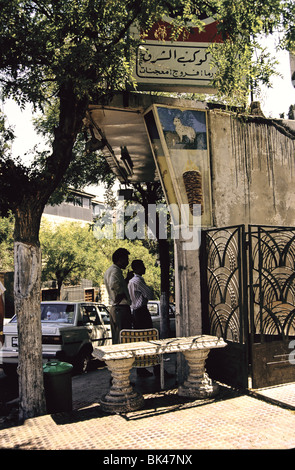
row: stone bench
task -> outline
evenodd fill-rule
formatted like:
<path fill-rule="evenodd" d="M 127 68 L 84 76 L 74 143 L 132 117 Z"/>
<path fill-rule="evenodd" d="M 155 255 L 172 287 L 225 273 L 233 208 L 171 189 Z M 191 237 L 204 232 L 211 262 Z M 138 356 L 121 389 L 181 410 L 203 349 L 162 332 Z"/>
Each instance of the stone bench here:
<path fill-rule="evenodd" d="M 179 352 L 183 353 L 188 363 L 189 371 L 187 379 L 178 389 L 178 394 L 185 397 L 202 398 L 213 397 L 218 391 L 218 385 L 211 380 L 205 370 L 205 362 L 211 349 L 225 347 L 226 343 L 220 338 L 207 335 L 164 339 L 160 340 L 118 344 L 98 347 L 94 348 L 93 355 L 101 361 L 105 362 L 112 375 L 112 382 L 111 387 L 107 394 L 101 399 L 101 406 L 103 410 L 109 413 L 127 412 L 137 410 L 143 407 L 144 401 L 143 396 L 130 385 L 130 372 L 136 357 L 158 354 L 159 355 L 169 353 Z"/>

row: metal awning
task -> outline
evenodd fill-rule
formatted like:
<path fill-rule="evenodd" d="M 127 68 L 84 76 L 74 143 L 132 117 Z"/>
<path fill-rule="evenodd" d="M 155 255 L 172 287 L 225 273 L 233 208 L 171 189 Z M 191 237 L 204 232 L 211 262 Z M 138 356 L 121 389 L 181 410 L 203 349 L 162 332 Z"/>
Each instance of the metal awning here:
<path fill-rule="evenodd" d="M 129 181 L 132 182 L 154 181 L 156 177 L 156 169 L 145 126 L 142 114 L 135 110 L 114 109 L 107 107 L 102 108 L 94 106 L 89 111 L 92 121 L 95 125 L 95 129 L 100 129 L 109 144 L 102 150 L 112 170 L 121 182 Z"/>
<path fill-rule="evenodd" d="M 108 105 L 90 105 L 87 118 L 87 126 L 93 126 L 94 135 L 98 140 L 105 139 L 106 144 L 102 151 L 109 164 L 112 171 L 121 183 L 136 182 L 151 182 L 159 179 L 144 120 L 144 113 L 154 104 L 160 104 L 170 106 L 200 108 L 206 108 L 204 103 L 188 100 L 184 100 L 141 93 L 130 92 L 116 94 Z"/>

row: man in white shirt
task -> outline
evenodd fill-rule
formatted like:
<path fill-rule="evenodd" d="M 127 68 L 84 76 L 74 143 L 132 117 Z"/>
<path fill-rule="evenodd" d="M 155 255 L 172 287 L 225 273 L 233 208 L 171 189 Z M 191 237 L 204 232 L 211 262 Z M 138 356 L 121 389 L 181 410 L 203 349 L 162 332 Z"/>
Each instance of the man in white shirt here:
<path fill-rule="evenodd" d="M 153 297 L 153 290 L 147 286 L 142 276 L 145 274 L 146 269 L 144 264 L 142 260 L 134 260 L 131 265 L 134 275 L 130 280 L 128 284 L 128 288 L 131 301 L 131 307 L 133 315 L 133 325 L 135 329 L 145 329 L 153 327 L 151 316 L 149 311 L 147 307 L 148 300 L 151 300 Z"/>
<path fill-rule="evenodd" d="M 142 276 L 145 274 L 145 266 L 142 260 L 134 260 L 131 265 L 134 275 L 130 280 L 128 284 L 128 288 L 131 301 L 131 306 L 133 317 L 133 325 L 134 329 L 144 329 L 153 328 L 152 318 L 147 307 L 148 300 L 154 299 L 153 290 L 147 286 Z M 154 375 L 146 369 L 142 369 L 138 368 L 137 374 L 142 377 L 148 377 Z M 160 374 L 160 366 L 154 366 L 154 373 L 158 377 Z M 172 375 L 165 371 L 165 376 L 169 377 Z"/>
<path fill-rule="evenodd" d="M 129 264 L 129 251 L 123 248 L 119 248 L 114 252 L 112 257 L 113 263 L 106 271 L 104 277 L 104 281 L 108 293 L 111 306 L 110 311 L 110 320 L 112 332 L 112 340 L 113 344 L 118 344 L 120 331 L 123 329 L 132 329 L 132 317 L 130 307 L 130 299 L 127 285 L 129 280 L 130 275 L 129 272 L 125 281 L 122 272 Z"/>
<path fill-rule="evenodd" d="M 128 284 L 128 288 L 131 301 L 131 307 L 133 318 L 133 323 L 134 329 L 147 329 L 153 327 L 151 316 L 147 306 L 147 301 L 153 298 L 153 293 L 152 289 L 147 286 L 142 276 L 144 275 L 146 270 L 144 264 L 142 260 L 134 260 L 131 265 L 134 275 L 130 280 Z M 137 374 L 141 377 L 148 377 L 154 374 L 143 368 L 137 369 Z"/>

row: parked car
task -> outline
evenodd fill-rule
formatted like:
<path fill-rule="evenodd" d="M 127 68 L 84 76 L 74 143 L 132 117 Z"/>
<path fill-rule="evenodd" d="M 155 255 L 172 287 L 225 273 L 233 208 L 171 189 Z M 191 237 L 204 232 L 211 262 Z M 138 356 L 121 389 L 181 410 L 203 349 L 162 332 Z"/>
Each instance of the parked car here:
<path fill-rule="evenodd" d="M 151 314 L 152 319 L 154 328 L 157 328 L 160 335 L 160 323 L 161 313 L 160 309 L 161 309 L 160 301 L 155 300 L 151 300 L 150 302 L 149 300 L 147 305 L 149 310 Z M 170 303 L 169 304 L 169 321 L 171 337 L 175 337 L 176 335 L 175 318 L 175 308 L 174 304 Z"/>
<path fill-rule="evenodd" d="M 94 346 L 112 344 L 109 312 L 105 306 L 97 303 L 87 302 L 44 301 L 41 305 L 42 349 L 43 361 L 51 360 L 55 358 L 59 360 L 68 362 L 73 364 L 76 372 L 81 373 L 87 370 Z M 18 346 L 17 317 L 16 315 L 3 327 L 4 337 L 4 343 L 2 349 L 0 349 L 0 364 L 2 359 L 2 365 L 4 372 L 8 375 L 15 371 L 18 363 Z"/>

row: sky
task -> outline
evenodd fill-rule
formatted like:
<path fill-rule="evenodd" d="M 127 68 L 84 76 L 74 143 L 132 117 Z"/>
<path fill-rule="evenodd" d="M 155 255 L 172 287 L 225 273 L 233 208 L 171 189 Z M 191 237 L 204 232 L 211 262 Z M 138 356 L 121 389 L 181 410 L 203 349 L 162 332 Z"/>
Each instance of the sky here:
<path fill-rule="evenodd" d="M 284 50 L 277 51 L 276 47 L 278 43 L 278 36 L 274 35 L 260 40 L 261 44 L 266 47 L 275 57 L 279 64 L 276 69 L 283 77 L 273 77 L 272 82 L 272 88 L 263 88 L 262 96 L 257 99 L 261 102 L 261 107 L 266 117 L 279 118 L 281 113 L 285 113 L 286 118 L 290 105 L 295 104 L 295 89 L 291 82 L 291 77 L 289 53 Z"/>
<path fill-rule="evenodd" d="M 279 118 L 281 113 L 285 113 L 286 117 L 290 105 L 295 103 L 295 89 L 292 85 L 291 80 L 289 53 L 285 51 L 274 52 L 278 39 L 276 36 L 272 36 L 262 41 L 276 57 L 279 62 L 278 70 L 282 75 L 282 77 L 275 77 L 272 79 L 273 87 L 269 89 L 264 88 L 260 97 L 256 98 L 260 101 L 263 113 L 267 117 Z M 8 123 L 13 126 L 17 137 L 13 145 L 12 150 L 14 156 L 22 156 L 36 145 L 42 143 L 39 136 L 35 133 L 32 123 L 32 112 L 29 106 L 22 112 L 14 101 L 10 100 L 1 106 L 8 119 Z M 45 148 L 44 143 L 40 149 Z M 29 161 L 28 155 L 25 161 Z M 100 195 L 100 188 L 98 192 Z"/>
<path fill-rule="evenodd" d="M 11 125 L 14 130 L 14 132 L 17 137 L 12 149 L 14 156 L 22 156 L 36 145 L 40 143 L 40 136 L 35 133 L 34 128 L 32 122 L 32 118 L 33 114 L 29 105 L 25 110 L 21 110 L 16 103 L 12 100 L 8 100 L 2 107 L 3 110 L 7 117 L 7 121 L 9 125 Z"/>

